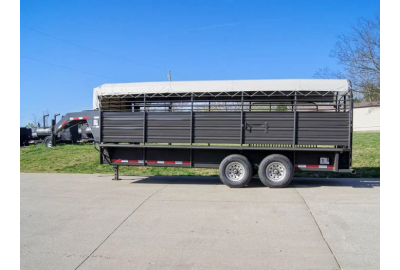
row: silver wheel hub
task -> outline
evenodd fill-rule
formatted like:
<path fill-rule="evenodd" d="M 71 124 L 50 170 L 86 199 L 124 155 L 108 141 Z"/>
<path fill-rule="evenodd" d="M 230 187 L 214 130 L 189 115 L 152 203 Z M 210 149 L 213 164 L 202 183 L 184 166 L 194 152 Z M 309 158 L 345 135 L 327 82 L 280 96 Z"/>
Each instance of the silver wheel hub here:
<path fill-rule="evenodd" d="M 277 182 L 281 181 L 285 178 L 286 174 L 286 169 L 284 165 L 282 163 L 278 162 L 272 162 L 267 166 L 266 171 L 267 178 L 272 181 Z"/>
<path fill-rule="evenodd" d="M 239 181 L 243 179 L 245 172 L 244 166 L 241 163 L 237 162 L 230 162 L 226 167 L 225 171 L 225 175 L 229 180 L 234 181 Z"/>

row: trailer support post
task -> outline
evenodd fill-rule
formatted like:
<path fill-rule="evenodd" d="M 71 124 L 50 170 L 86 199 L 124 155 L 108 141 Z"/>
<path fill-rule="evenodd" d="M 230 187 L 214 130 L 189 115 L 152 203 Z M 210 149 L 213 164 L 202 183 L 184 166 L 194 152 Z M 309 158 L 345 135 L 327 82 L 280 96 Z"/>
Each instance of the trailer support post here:
<path fill-rule="evenodd" d="M 56 145 L 56 133 L 55 129 L 56 119 L 52 119 L 51 122 L 51 136 L 50 134 L 52 141 L 52 147 L 55 147 Z"/>
<path fill-rule="evenodd" d="M 334 164 L 334 172 L 338 172 L 339 170 L 339 153 L 337 152 L 335 153 Z"/>
<path fill-rule="evenodd" d="M 111 180 L 121 180 L 119 177 L 119 166 L 113 166 L 114 172 L 114 179 Z"/>

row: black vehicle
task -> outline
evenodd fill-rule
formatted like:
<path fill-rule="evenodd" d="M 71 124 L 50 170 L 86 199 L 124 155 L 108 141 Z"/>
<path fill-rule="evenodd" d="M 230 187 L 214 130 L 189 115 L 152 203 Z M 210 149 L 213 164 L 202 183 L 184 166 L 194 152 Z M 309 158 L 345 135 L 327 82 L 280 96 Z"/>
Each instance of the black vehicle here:
<path fill-rule="evenodd" d="M 204 81 L 140 83 L 103 85 L 94 89 L 94 111 L 86 111 L 65 117 L 57 124 L 57 128 L 67 127 L 75 123 L 74 117 L 86 117 L 91 128 L 100 152 L 100 163 L 114 166 L 115 179 L 119 179 L 118 170 L 119 166 L 160 166 L 198 168 L 218 168 L 222 182 L 231 187 L 242 187 L 247 185 L 253 175 L 257 173 L 264 184 L 270 187 L 285 187 L 292 181 L 294 170 L 351 173 L 352 151 L 352 91 L 350 81 L 346 80 L 248 80 L 246 81 Z"/>
<path fill-rule="evenodd" d="M 32 128 L 20 127 L 20 146 L 25 146 L 29 145 L 29 143 L 32 139 Z"/>

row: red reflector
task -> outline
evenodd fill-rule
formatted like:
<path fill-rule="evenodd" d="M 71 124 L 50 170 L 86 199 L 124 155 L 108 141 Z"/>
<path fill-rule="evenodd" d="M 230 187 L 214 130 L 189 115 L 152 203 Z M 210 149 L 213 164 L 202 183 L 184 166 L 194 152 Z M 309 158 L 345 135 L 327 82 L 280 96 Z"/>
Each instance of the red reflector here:
<path fill-rule="evenodd" d="M 319 165 L 306 165 L 307 168 L 319 168 Z"/>

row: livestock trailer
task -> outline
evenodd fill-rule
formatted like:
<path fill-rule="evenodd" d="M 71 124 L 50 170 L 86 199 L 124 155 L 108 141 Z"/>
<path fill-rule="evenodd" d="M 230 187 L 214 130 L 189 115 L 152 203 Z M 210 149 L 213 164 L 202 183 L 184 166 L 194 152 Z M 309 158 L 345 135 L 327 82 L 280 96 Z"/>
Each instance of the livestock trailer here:
<path fill-rule="evenodd" d="M 33 144 L 44 143 L 46 147 L 52 147 L 56 145 L 56 143 L 70 143 L 85 142 L 89 142 L 93 141 L 93 137 L 89 125 L 84 121 L 76 123 L 63 128 L 64 129 L 55 130 L 54 126 L 56 122 L 56 119 L 59 114 L 55 114 L 53 119 L 51 121 L 51 126 L 46 126 L 46 119 L 49 115 L 48 114 L 43 116 L 43 124 L 42 128 L 38 122 L 38 126 L 31 129 L 32 136 L 28 143 Z"/>
<path fill-rule="evenodd" d="M 113 165 L 115 174 L 114 179 L 119 179 L 118 166 L 159 166 L 197 168 L 219 168 L 220 181 L 231 187 L 242 187 L 247 185 L 254 174 L 258 173 L 260 180 L 268 187 L 285 187 L 292 181 L 294 170 L 309 171 L 340 172 L 351 173 L 352 151 L 352 116 L 353 104 L 351 83 L 347 80 L 296 80 L 244 80 L 222 81 L 187 81 L 105 84 L 94 89 L 93 102 L 93 122 L 89 120 L 100 154 L 100 163 Z"/>

